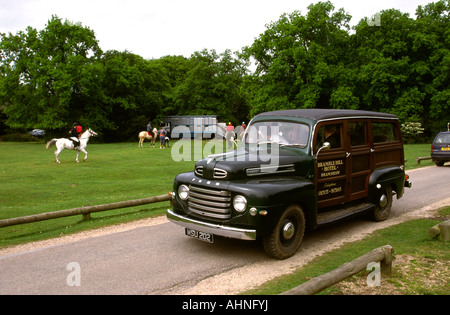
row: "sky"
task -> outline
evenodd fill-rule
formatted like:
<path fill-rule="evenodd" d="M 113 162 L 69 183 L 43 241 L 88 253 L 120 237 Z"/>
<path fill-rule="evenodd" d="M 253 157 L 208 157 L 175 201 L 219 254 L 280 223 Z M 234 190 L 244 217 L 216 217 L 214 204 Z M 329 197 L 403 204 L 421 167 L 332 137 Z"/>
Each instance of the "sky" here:
<path fill-rule="evenodd" d="M 277 21 L 282 14 L 297 10 L 306 15 L 308 6 L 318 0 L 228 0 L 224 1 L 210 0 L 0 0 L 0 33 L 15 34 L 19 31 L 25 31 L 28 26 L 43 30 L 53 14 L 64 20 L 78 22 L 94 31 L 102 51 L 113 50 L 128 51 L 147 59 L 158 59 L 167 55 L 182 55 L 189 58 L 193 52 L 208 49 L 221 53 L 228 49 L 239 52 L 244 46 L 250 46 L 266 29 L 267 24 Z M 415 18 L 416 7 L 439 0 L 330 0 L 337 10 L 342 8 L 353 17 L 349 25 L 354 26 L 365 17 L 372 17 L 382 10 L 394 8 Z"/>

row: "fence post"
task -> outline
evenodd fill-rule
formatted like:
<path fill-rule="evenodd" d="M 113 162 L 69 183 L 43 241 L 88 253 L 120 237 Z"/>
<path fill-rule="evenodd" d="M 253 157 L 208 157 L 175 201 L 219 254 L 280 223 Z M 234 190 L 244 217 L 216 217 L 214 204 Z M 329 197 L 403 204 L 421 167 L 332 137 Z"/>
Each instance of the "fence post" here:
<path fill-rule="evenodd" d="M 381 247 L 384 253 L 384 259 L 380 260 L 381 274 L 386 277 L 390 277 L 392 274 L 392 269 L 393 255 L 394 251 L 392 246 L 388 245 Z"/>
<path fill-rule="evenodd" d="M 450 241 L 450 220 L 447 220 L 436 225 L 429 229 L 428 232 L 429 235 L 437 238 L 440 234 L 443 241 Z"/>

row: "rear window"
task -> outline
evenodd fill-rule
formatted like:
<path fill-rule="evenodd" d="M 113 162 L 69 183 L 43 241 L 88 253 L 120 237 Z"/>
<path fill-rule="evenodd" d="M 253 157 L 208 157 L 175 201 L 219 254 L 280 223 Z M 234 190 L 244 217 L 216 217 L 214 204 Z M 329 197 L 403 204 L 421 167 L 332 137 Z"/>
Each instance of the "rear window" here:
<path fill-rule="evenodd" d="M 390 142 L 398 140 L 397 139 L 395 123 L 381 122 L 374 122 L 372 123 L 372 127 L 373 139 L 374 143 Z"/>
<path fill-rule="evenodd" d="M 450 144 L 450 133 L 446 133 L 448 134 L 440 134 L 436 137 L 435 142 L 437 144 Z"/>

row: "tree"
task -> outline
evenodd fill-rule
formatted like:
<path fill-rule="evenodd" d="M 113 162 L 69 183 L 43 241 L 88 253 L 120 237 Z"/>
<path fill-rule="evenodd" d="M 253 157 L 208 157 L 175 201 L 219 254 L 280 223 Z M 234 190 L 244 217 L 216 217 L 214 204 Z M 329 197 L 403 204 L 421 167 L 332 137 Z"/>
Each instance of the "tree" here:
<path fill-rule="evenodd" d="M 128 138 L 135 138 L 137 132 L 141 131 L 149 122 L 160 114 L 165 102 L 164 93 L 169 90 L 169 80 L 165 71 L 161 66 L 161 64 L 152 60 L 148 61 L 137 55 L 128 52 L 108 51 L 102 57 L 100 62 L 103 70 L 100 89 L 103 91 L 103 99 L 95 106 L 102 108 L 102 112 L 97 119 L 105 119 L 103 125 L 108 132 L 108 140 L 128 140 Z"/>
<path fill-rule="evenodd" d="M 349 71 L 345 66 L 351 56 L 349 49 L 349 21 L 351 17 L 342 8 L 334 13 L 334 6 L 328 1 L 310 5 L 308 13 L 304 16 L 298 11 L 282 15 L 279 20 L 267 26 L 267 30 L 257 38 L 251 46 L 244 49 L 245 56 L 249 59 L 253 58 L 256 62 L 256 72 L 249 78 L 245 80 L 246 88 L 251 98 L 252 115 L 265 111 L 280 109 L 317 107 L 328 108 L 335 106 L 341 109 L 348 101 L 354 109 L 358 107 L 358 100 L 354 95 L 354 88 Z"/>
<path fill-rule="evenodd" d="M 446 121 L 450 120 L 449 107 L 449 95 L 450 57 L 448 35 L 448 22 L 449 0 L 441 1 L 417 8 L 417 19 L 415 20 L 397 10 L 385 10 L 380 13 L 380 26 L 370 26 L 366 19 L 362 20 L 355 28 L 356 32 L 352 39 L 357 49 L 357 55 L 353 67 L 359 69 L 357 81 L 361 88 L 358 96 L 364 109 L 395 113 L 402 122 L 413 121 L 421 122 L 430 135 L 444 126 Z"/>
<path fill-rule="evenodd" d="M 419 6 L 416 11 L 417 17 L 414 32 L 409 33 L 412 43 L 412 50 L 414 54 L 414 62 L 412 65 L 412 71 L 417 78 L 416 81 L 419 89 L 423 94 L 423 113 L 422 122 L 425 128 L 432 131 L 432 135 L 445 128 L 446 124 L 450 119 L 450 47 L 449 20 L 450 0 L 442 0 L 423 6 Z"/>
<path fill-rule="evenodd" d="M 189 60 L 189 69 L 186 73 L 186 78 L 174 88 L 172 95 L 173 105 L 164 113 L 175 115 L 217 115 L 223 119 L 229 121 L 236 123 L 241 120 L 247 120 L 248 106 L 247 99 L 244 93 L 240 88 L 242 79 L 246 72 L 246 63 L 241 60 L 238 56 L 233 54 L 228 50 L 219 55 L 214 49 L 210 51 L 206 50 L 194 53 Z"/>
<path fill-rule="evenodd" d="M 191 66 L 191 63 L 189 59 L 183 56 L 165 56 L 159 59 L 153 60 L 151 62 L 159 66 L 162 70 L 167 78 L 168 82 L 168 89 L 164 91 L 163 95 L 164 99 L 164 104 L 162 108 L 161 107 L 161 112 L 167 115 L 175 115 L 179 109 L 174 105 L 176 96 L 175 95 L 175 91 L 178 86 L 183 83 Z"/>
<path fill-rule="evenodd" d="M 410 61 L 408 33 L 413 26 L 414 20 L 410 18 L 408 14 L 404 14 L 397 10 L 392 9 L 380 12 L 380 26 L 371 26 L 365 18 L 357 25 L 354 40 L 357 46 L 358 57 L 354 66 L 359 69 L 358 81 L 362 87 L 358 96 L 362 99 L 363 108 L 377 111 L 394 113 L 403 118 L 418 114 L 417 107 L 410 103 L 411 99 L 416 101 L 416 97 L 420 97 L 420 92 L 412 96 L 408 90 L 409 83 Z"/>
<path fill-rule="evenodd" d="M 11 34 L 1 34 L 0 53 L 1 62 L 0 67 L 0 101 L 8 118 L 7 123 L 10 127 L 19 128 L 43 128 L 54 129 L 66 127 L 73 119 L 72 114 L 78 111 L 76 99 L 83 94 L 87 87 L 82 84 L 86 82 L 83 76 L 102 53 L 93 31 L 86 27 L 66 21 L 64 23 L 56 16 L 52 16 L 45 29 L 39 32 L 29 26 L 25 32 L 19 32 L 15 35 Z"/>
<path fill-rule="evenodd" d="M 401 122 L 412 121 L 420 122 L 425 128 L 425 135 L 429 136 L 445 126 L 446 122 L 450 121 L 450 95 L 449 84 L 450 80 L 449 23 L 449 0 L 441 1 L 418 7 L 416 20 L 395 9 L 384 10 L 379 13 L 380 23 L 375 24 L 364 18 L 354 28 L 354 34 L 350 34 L 348 24 L 350 17 L 343 9 L 335 11 L 331 2 L 319 2 L 308 7 L 309 11 L 304 15 L 297 11 L 282 15 L 279 20 L 268 25 L 266 31 L 257 38 L 251 46 L 244 48 L 245 58 L 255 60 L 256 66 L 255 73 L 244 78 L 242 87 L 247 93 L 252 110 L 251 116 L 265 111 L 294 108 L 339 108 L 362 109 L 394 113 L 400 118 Z"/>

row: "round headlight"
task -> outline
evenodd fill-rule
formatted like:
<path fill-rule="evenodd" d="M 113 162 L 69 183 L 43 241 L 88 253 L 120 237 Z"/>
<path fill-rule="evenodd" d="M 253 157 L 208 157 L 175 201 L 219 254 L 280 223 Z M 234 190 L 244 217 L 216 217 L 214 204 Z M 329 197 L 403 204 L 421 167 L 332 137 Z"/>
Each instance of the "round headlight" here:
<path fill-rule="evenodd" d="M 183 184 L 184 185 L 180 185 L 178 189 L 178 194 L 179 198 L 183 200 L 187 200 L 189 196 L 189 187 Z"/>
<path fill-rule="evenodd" d="M 245 210 L 247 206 L 247 201 L 245 197 L 241 195 L 237 195 L 234 199 L 233 202 L 233 206 L 236 211 L 241 212 L 245 211 Z"/>

